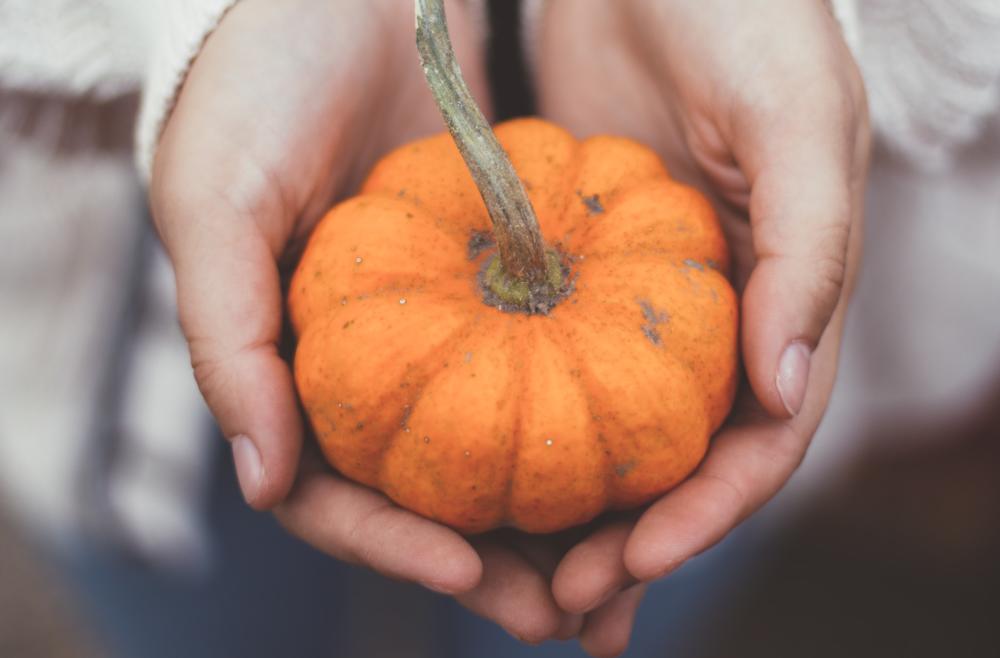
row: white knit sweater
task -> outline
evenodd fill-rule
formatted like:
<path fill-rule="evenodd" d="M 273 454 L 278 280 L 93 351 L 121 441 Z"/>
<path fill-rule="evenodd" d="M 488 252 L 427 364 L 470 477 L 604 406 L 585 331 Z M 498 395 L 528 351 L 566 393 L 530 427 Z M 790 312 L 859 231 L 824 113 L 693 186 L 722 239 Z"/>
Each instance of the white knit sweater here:
<path fill-rule="evenodd" d="M 993 0 L 833 0 L 833 5 L 861 65 L 869 90 L 876 133 L 886 144 L 924 166 L 943 165 L 955 148 L 975 138 L 985 118 L 997 112 L 1000 89 L 1000 2 Z M 136 136 L 137 164 L 147 175 L 156 143 L 186 71 L 206 37 L 236 0 L 113 0 L 0 0 L 0 86 L 110 96 L 141 87 L 143 98 Z M 525 13 L 530 43 L 531 26 L 545 0 L 527 0 Z"/>
<path fill-rule="evenodd" d="M 142 89 L 142 101 L 136 135 L 136 161 L 142 173 L 147 178 L 158 138 L 187 70 L 207 36 L 237 0 L 76 0 L 0 0 L 0 87 L 104 98 Z"/>

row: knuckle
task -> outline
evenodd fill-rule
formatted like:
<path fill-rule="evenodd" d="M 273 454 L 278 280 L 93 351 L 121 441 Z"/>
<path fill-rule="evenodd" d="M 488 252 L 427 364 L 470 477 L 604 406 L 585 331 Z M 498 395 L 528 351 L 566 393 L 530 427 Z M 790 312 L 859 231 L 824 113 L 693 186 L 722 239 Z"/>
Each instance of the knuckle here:
<path fill-rule="evenodd" d="M 197 349 L 192 343 L 192 354 L 191 365 L 195 381 L 210 410 L 218 417 L 219 401 L 226 396 L 227 392 L 231 387 L 231 377 L 224 361 L 225 360 L 205 357 L 196 357 Z"/>
<path fill-rule="evenodd" d="M 379 542 L 372 540 L 374 532 L 377 528 L 381 533 L 394 524 L 391 517 L 392 505 L 386 501 L 376 507 L 362 514 L 348 527 L 344 541 L 345 546 L 355 560 L 359 563 L 373 568 L 378 560 Z"/>
<path fill-rule="evenodd" d="M 840 219 L 828 223 L 817 235 L 817 240 L 812 252 L 805 255 L 812 288 L 810 292 L 813 298 L 819 300 L 823 307 L 829 306 L 830 313 L 844 286 L 847 275 L 847 248 L 851 226 Z"/>
<path fill-rule="evenodd" d="M 707 481 L 713 485 L 714 494 L 712 498 L 713 504 L 717 511 L 733 510 L 737 512 L 735 516 L 741 516 L 747 508 L 747 497 L 743 489 L 726 476 L 709 472 L 705 472 L 703 475 Z"/>

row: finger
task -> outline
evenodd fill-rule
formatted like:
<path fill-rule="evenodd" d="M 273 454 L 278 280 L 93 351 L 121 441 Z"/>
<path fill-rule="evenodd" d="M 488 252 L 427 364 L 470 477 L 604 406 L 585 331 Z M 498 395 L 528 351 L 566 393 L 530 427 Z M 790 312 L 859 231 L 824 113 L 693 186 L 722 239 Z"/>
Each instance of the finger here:
<path fill-rule="evenodd" d="M 646 590 L 646 585 L 636 585 L 616 595 L 601 607 L 588 615 L 580 639 L 581 645 L 586 652 L 596 658 L 610 658 L 624 653 L 628 646 L 638 609 Z"/>
<path fill-rule="evenodd" d="M 479 585 L 470 591 L 457 597 L 458 601 L 473 612 L 496 623 L 520 641 L 536 644 L 555 637 L 566 630 L 564 626 L 566 615 L 560 610 L 551 596 L 548 579 L 516 551 L 494 542 L 485 542 L 477 544 L 483 567 L 483 574 Z"/>
<path fill-rule="evenodd" d="M 573 613 L 587 613 L 600 606 L 623 589 L 635 583 L 635 580 L 625 567 L 623 556 L 626 543 L 634 525 L 633 521 L 622 521 L 603 526 L 570 550 L 556 568 L 552 581 L 553 596 L 561 609 Z"/>
<path fill-rule="evenodd" d="M 367 567 L 390 577 L 417 582 L 440 593 L 455 594 L 469 591 L 479 583 L 483 566 L 475 550 L 459 535 L 450 529 L 395 506 L 382 495 L 329 474 L 306 475 L 285 503 L 276 508 L 276 516 L 287 530 L 325 553 L 342 560 Z"/>
<path fill-rule="evenodd" d="M 578 636 L 583 628 L 585 621 L 585 616 L 582 614 L 563 613 L 562 618 L 562 622 L 554 635 L 554 639 L 565 641 Z"/>
<path fill-rule="evenodd" d="M 515 533 L 504 538 L 504 543 L 516 551 L 523 557 L 546 579 L 550 581 L 565 552 L 560 546 L 562 538 L 557 536 L 549 535 L 530 535 L 523 533 Z M 564 609 L 560 610 L 562 619 L 559 628 L 554 635 L 555 639 L 566 640 L 577 636 L 584 623 L 584 616 L 578 612 Z"/>
<path fill-rule="evenodd" d="M 760 507 L 778 491 L 801 461 L 808 443 L 808 434 L 804 437 L 787 423 L 768 419 L 751 425 L 726 428 L 714 441 L 705 462 L 693 476 L 653 505 L 642 515 L 625 546 L 624 563 L 630 574 L 638 580 L 648 582 L 666 575 L 694 556 L 713 546 L 748 515 Z"/>
<path fill-rule="evenodd" d="M 188 341 L 196 381 L 224 435 L 231 443 L 241 488 L 248 503 L 259 510 L 269 508 L 284 498 L 292 486 L 301 447 L 302 427 L 290 370 L 278 353 L 277 345 L 282 327 L 282 297 L 274 251 L 252 222 L 238 215 L 230 205 L 213 201 L 199 203 L 174 201 L 172 192 L 163 194 L 154 203 L 162 236 L 175 269 L 180 320 Z"/>
<path fill-rule="evenodd" d="M 751 385 L 762 406 L 775 417 L 794 417 L 802 408 L 814 352 L 842 296 L 849 273 L 848 245 L 860 208 L 860 179 L 862 173 L 856 151 L 859 122 L 851 102 L 842 97 L 835 92 L 807 94 L 795 89 L 802 97 L 774 111 L 749 112 L 747 118 L 736 122 L 737 156 L 751 185 L 750 210 L 755 265 L 743 295 L 743 355 Z"/>

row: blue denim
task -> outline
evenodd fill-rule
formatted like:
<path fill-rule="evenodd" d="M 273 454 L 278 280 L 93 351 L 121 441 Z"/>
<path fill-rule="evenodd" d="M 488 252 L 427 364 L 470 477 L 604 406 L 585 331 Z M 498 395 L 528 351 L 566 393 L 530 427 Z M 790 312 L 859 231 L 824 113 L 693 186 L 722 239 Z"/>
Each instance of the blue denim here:
<path fill-rule="evenodd" d="M 445 658 L 567 658 L 585 655 L 575 642 L 550 642 L 536 648 L 522 645 L 493 624 L 473 616 L 447 597 L 439 596 L 412 585 L 396 583 L 329 558 L 286 534 L 269 515 L 254 513 L 243 504 L 228 461 L 222 459 L 212 495 L 211 525 L 216 553 L 212 567 L 202 576 L 183 577 L 151 568 L 95 546 L 83 547 L 63 563 L 88 619 L 113 656 L 128 658 L 312 657 L 347 658 L 414 657 Z M 708 627 L 714 609 L 732 593 L 755 560 L 754 528 L 745 527 L 650 590 L 640 611 L 628 656 L 684 656 L 713 630 Z"/>

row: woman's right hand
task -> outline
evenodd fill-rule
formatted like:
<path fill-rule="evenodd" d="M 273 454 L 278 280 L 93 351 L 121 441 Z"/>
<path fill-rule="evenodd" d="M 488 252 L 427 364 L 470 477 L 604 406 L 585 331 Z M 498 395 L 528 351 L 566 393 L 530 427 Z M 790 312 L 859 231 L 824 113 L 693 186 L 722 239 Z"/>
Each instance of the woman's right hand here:
<path fill-rule="evenodd" d="M 289 366 L 277 353 L 284 312 L 280 271 L 326 209 L 356 187 L 380 155 L 413 138 L 443 130 L 443 123 L 429 93 L 415 49 L 412 4 L 395 0 L 351 1 L 347 0 L 242 0 L 223 19 L 192 66 L 158 146 L 150 189 L 154 220 L 176 270 L 180 317 L 199 387 L 232 449 L 241 488 L 248 503 L 257 510 L 273 509 L 287 530 L 336 558 L 456 596 L 461 603 L 529 642 L 572 635 L 580 628 L 580 617 L 559 611 L 548 586 L 556 555 L 544 567 L 497 539 L 478 542 L 475 548 L 455 531 L 401 509 L 376 492 L 342 479 L 316 459 L 300 460 L 304 430 Z M 478 99 L 486 99 L 482 26 L 461 1 L 448 2 L 450 32 L 467 81 Z"/>

